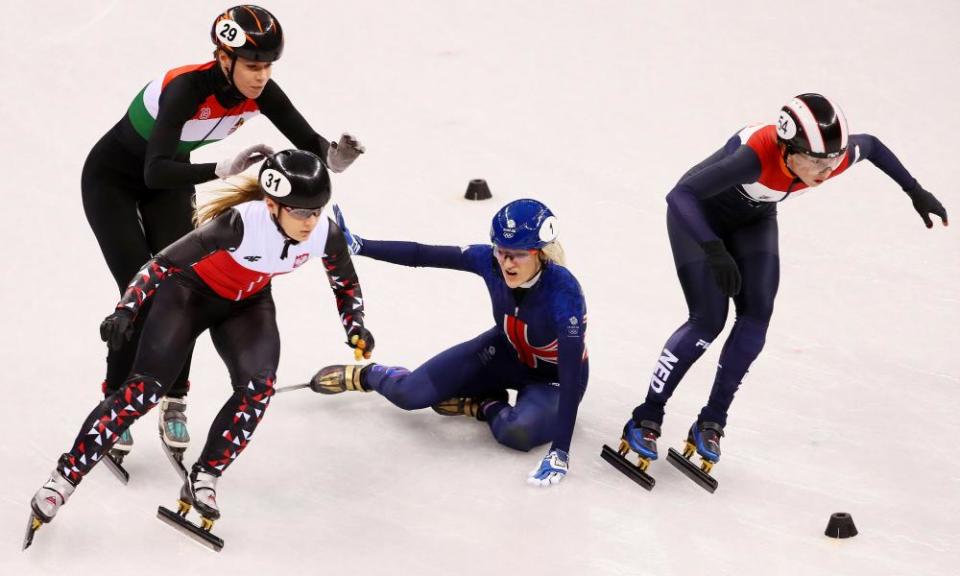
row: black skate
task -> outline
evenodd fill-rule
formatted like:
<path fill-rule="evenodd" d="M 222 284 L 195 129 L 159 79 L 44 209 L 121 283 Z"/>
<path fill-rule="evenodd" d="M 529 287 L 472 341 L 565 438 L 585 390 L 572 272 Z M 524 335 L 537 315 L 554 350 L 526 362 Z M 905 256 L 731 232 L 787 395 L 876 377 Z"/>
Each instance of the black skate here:
<path fill-rule="evenodd" d="M 685 443 L 682 454 L 671 447 L 668 453 L 668 461 L 688 477 L 709 492 L 713 493 L 718 486 L 717 480 L 710 475 L 713 466 L 719 459 L 720 455 L 719 440 L 723 435 L 723 429 L 719 424 L 712 422 L 693 423 Z M 700 456 L 701 462 L 699 468 L 692 462 L 692 458 L 695 453 Z"/>
<path fill-rule="evenodd" d="M 638 428 L 631 419 L 625 425 L 620 444 L 616 451 L 604 444 L 601 454 L 602 458 L 648 491 L 654 488 L 656 480 L 646 472 L 651 460 L 657 459 L 656 440 L 660 434 L 660 427 L 658 423 L 644 420 Z M 634 465 L 628 461 L 627 457 L 632 450 L 638 454 L 638 462 Z"/>
<path fill-rule="evenodd" d="M 198 474 L 196 470 L 189 477 L 182 463 L 182 459 L 176 459 L 168 451 L 168 456 L 180 473 L 184 483 L 181 488 L 179 498 L 177 502 L 177 513 L 162 506 L 158 506 L 158 518 L 174 528 L 192 538 L 199 543 L 215 551 L 219 552 L 224 546 L 224 541 L 211 532 L 214 523 L 220 516 L 219 510 L 215 506 L 215 498 L 213 499 L 213 507 L 206 505 L 203 498 L 198 500 L 196 492 L 212 490 L 215 497 L 215 491 L 216 478 L 202 472 L 198 472 L 204 478 L 197 479 Z M 194 505 L 200 517 L 200 525 L 196 524 L 187 519 L 187 515 Z M 207 477 L 213 478 L 212 487 L 210 482 Z"/>
<path fill-rule="evenodd" d="M 116 476 L 123 484 L 128 484 L 130 475 L 127 470 L 123 467 L 123 461 L 126 455 L 131 451 L 133 444 L 132 436 L 128 428 L 121 433 L 120 438 L 108 452 L 103 460 L 108 470 Z"/>

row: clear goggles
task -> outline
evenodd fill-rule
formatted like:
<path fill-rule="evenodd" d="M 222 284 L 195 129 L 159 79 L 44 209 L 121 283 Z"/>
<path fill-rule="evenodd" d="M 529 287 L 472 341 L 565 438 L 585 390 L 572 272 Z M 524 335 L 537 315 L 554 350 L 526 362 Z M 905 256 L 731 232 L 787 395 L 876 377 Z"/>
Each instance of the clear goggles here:
<path fill-rule="evenodd" d="M 802 153 L 795 154 L 795 161 L 802 167 L 813 169 L 817 171 L 836 170 L 842 162 L 846 155 L 845 152 L 833 157 L 817 157 Z"/>
<path fill-rule="evenodd" d="M 287 206 L 282 206 L 283 210 L 296 220 L 301 221 L 305 221 L 312 217 L 319 217 L 322 213 L 323 209 L 321 208 L 312 209 L 304 208 L 295 208 Z"/>

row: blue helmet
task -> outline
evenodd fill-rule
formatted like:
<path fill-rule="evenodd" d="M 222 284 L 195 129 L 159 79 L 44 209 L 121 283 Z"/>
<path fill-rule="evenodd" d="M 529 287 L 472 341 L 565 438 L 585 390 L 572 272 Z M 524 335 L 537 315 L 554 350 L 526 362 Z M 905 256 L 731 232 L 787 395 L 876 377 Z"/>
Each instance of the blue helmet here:
<path fill-rule="evenodd" d="M 490 234 L 491 242 L 499 247 L 507 249 L 540 249 L 558 237 L 558 220 L 549 208 L 539 201 L 531 199 L 520 199 L 509 203 L 500 209 L 493 218 Z"/>

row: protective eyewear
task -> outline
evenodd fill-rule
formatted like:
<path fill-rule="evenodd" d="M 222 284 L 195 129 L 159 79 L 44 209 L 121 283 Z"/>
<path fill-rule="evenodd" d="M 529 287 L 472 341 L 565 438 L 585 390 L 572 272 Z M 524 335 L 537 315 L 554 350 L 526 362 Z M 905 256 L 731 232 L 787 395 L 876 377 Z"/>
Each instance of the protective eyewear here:
<path fill-rule="evenodd" d="M 312 217 L 319 217 L 324 209 L 320 208 L 315 209 L 301 208 L 294 208 L 287 206 L 282 206 L 283 210 L 296 220 L 303 221 L 307 220 Z"/>
<path fill-rule="evenodd" d="M 801 153 L 797 155 L 800 162 L 807 167 L 820 171 L 829 170 L 835 170 L 842 162 L 846 154 L 840 154 L 834 157 L 824 158 L 811 156 Z"/>
<path fill-rule="evenodd" d="M 524 262 L 538 252 L 534 249 L 528 250 L 505 250 L 495 246 L 494 249 L 494 254 L 497 259 L 501 261 L 508 259 L 508 258 L 516 262 Z"/>

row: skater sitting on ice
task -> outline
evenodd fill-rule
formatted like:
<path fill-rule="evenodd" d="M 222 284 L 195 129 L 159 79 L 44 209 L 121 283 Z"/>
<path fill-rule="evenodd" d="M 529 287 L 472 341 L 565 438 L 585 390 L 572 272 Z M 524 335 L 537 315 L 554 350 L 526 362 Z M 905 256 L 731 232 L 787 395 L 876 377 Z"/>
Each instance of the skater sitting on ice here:
<path fill-rule="evenodd" d="M 272 276 L 292 272 L 312 257 L 322 256 L 348 341 L 360 357 L 369 356 L 375 342 L 365 327 L 362 294 L 343 233 L 322 211 L 331 196 L 330 177 L 321 159 L 309 151 L 287 150 L 272 155 L 262 165 L 258 180 L 250 180 L 198 210 L 199 227 L 151 258 L 130 283 L 115 311 L 100 324 L 101 336 L 113 350 L 123 345 L 131 334 L 138 313 L 148 300 L 153 306 L 144 326 L 132 372 L 125 385 L 98 404 L 86 419 L 70 449 L 61 456 L 53 473 L 32 499 L 33 529 L 51 521 L 79 484 L 132 423 L 155 406 L 176 379 L 197 337 L 209 328 L 214 345 L 228 367 L 234 391 L 212 423 L 206 443 L 181 492 L 182 507 L 196 506 L 207 530 L 220 515 L 216 500 L 217 480 L 249 442 L 274 393 L 280 345 L 271 288 Z"/>
<path fill-rule="evenodd" d="M 588 363 L 584 341 L 586 318 L 585 300 L 575 276 L 563 265 L 563 253 L 557 241 L 557 219 L 548 208 L 536 200 L 524 199 L 508 203 L 494 216 L 489 236 L 493 245 L 437 246 L 408 242 L 362 239 L 348 230 L 336 205 L 334 211 L 354 254 L 407 266 L 443 268 L 471 272 L 483 278 L 492 301 L 494 326 L 473 339 L 447 349 L 414 370 L 375 364 L 327 366 L 312 379 L 313 390 L 330 395 L 347 391 L 376 391 L 405 411 L 430 407 L 444 415 L 467 415 L 487 423 L 497 441 L 509 447 L 525 451 L 551 441 L 550 449 L 528 481 L 543 486 L 557 483 L 568 473 L 568 454 L 578 406 L 588 381 Z M 515 406 L 508 403 L 508 388 L 518 391 Z"/>

